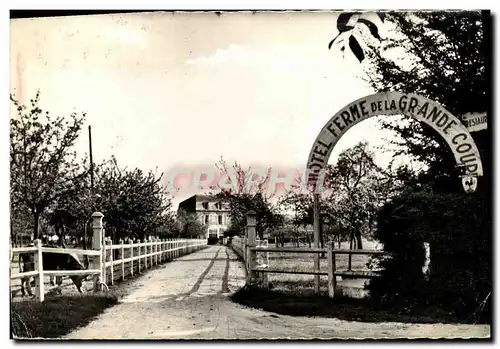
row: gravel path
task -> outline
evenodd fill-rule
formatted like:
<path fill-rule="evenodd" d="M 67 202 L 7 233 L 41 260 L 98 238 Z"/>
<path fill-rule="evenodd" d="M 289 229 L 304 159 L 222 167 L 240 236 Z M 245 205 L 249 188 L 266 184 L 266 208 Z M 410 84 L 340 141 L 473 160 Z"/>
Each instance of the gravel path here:
<path fill-rule="evenodd" d="M 90 324 L 67 335 L 66 339 L 260 339 L 288 338 L 290 339 L 333 338 L 490 338 L 490 327 L 486 325 L 414 324 L 392 323 L 362 323 L 315 317 L 295 317 L 275 314 L 245 307 L 232 302 L 227 297 L 245 283 L 245 275 L 243 267 L 232 250 L 223 246 L 211 246 L 211 247 L 180 258 L 146 274 L 130 285 L 130 293 L 117 305 L 108 309 Z"/>

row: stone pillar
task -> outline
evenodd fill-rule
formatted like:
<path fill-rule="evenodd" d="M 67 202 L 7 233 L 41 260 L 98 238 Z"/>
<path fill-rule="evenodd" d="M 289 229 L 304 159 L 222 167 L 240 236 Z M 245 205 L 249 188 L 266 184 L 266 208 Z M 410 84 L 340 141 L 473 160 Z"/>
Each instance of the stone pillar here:
<path fill-rule="evenodd" d="M 251 248 L 256 247 L 256 215 L 254 211 L 249 211 L 247 214 L 247 233 L 246 244 L 247 266 L 247 283 L 253 283 L 256 279 L 256 272 L 251 270 L 256 267 L 256 252 L 251 250 Z"/>
<path fill-rule="evenodd" d="M 97 251 L 101 251 L 101 256 L 91 256 L 90 265 L 90 269 L 98 269 L 102 272 L 93 276 L 93 288 L 94 292 L 98 292 L 100 289 L 100 284 L 103 279 L 102 270 L 103 272 L 103 265 L 102 265 L 104 257 L 102 251 L 103 251 L 102 240 L 103 227 L 102 220 L 104 216 L 101 212 L 95 212 L 92 216 L 92 228 L 93 232 L 92 249 Z"/>

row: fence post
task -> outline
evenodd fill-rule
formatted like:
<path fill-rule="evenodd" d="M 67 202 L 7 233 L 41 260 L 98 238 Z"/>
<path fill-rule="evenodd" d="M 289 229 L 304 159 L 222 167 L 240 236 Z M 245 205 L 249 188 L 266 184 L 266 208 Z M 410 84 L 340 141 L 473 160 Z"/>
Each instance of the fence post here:
<path fill-rule="evenodd" d="M 170 260 L 173 260 L 174 258 L 174 250 L 173 252 L 174 247 L 174 243 L 173 238 L 170 238 L 170 248 L 169 246 L 170 252 Z"/>
<path fill-rule="evenodd" d="M 160 240 L 160 263 L 162 263 L 165 259 L 164 252 L 165 248 L 164 243 L 165 245 L 165 239 L 163 238 L 161 239 Z"/>
<path fill-rule="evenodd" d="M 138 259 L 138 274 L 140 274 L 141 270 L 141 248 L 140 244 L 141 242 L 138 238 L 136 242 L 138 245 L 138 255 L 137 253 Z"/>
<path fill-rule="evenodd" d="M 113 265 L 114 257 L 114 252 L 112 246 L 113 242 L 111 238 L 112 237 L 107 237 L 107 243 L 105 244 L 109 245 L 110 257 L 110 269 L 111 285 L 114 285 L 114 269 Z"/>
<path fill-rule="evenodd" d="M 158 243 L 159 243 L 158 247 L 159 253 L 159 261 L 160 265 L 162 263 L 163 251 L 163 239 L 158 239 Z"/>
<path fill-rule="evenodd" d="M 154 240 L 152 236 L 149 237 L 150 253 L 149 251 L 150 257 L 150 267 L 151 269 L 154 265 L 153 258 L 154 248 Z"/>
<path fill-rule="evenodd" d="M 102 248 L 102 232 L 103 228 L 102 224 L 103 214 L 99 212 L 92 213 L 92 226 L 93 234 L 92 245 L 92 249 L 102 253 L 98 256 L 91 256 L 90 265 L 92 269 L 98 269 L 101 271 L 100 274 L 95 274 L 93 277 L 93 288 L 94 292 L 98 292 L 100 288 L 100 284 L 103 279 L 102 270 L 102 261 L 103 257 Z"/>
<path fill-rule="evenodd" d="M 38 271 L 38 275 L 36 278 L 36 300 L 43 303 L 45 294 L 44 285 L 43 260 L 42 242 L 39 238 L 35 242 L 37 249 L 34 258 L 34 270 Z M 30 278 L 28 278 L 28 283 L 30 283 Z M 30 287 L 30 285 L 27 286 Z"/>
<path fill-rule="evenodd" d="M 122 239 L 120 239 L 121 251 L 120 249 L 121 265 L 122 281 L 124 280 L 125 276 L 125 263 L 124 261 L 125 257 L 124 248 L 124 243 Z"/>
<path fill-rule="evenodd" d="M 320 233 L 321 225 L 319 212 L 320 208 L 319 199 L 319 193 L 315 192 L 313 197 L 314 201 L 313 201 L 314 237 L 314 248 L 319 248 Z M 319 294 L 320 290 L 320 276 L 315 274 L 314 279 L 314 290 L 315 294 Z M 315 252 L 314 257 L 314 269 L 319 271 L 320 267 L 320 254 Z"/>
<path fill-rule="evenodd" d="M 256 215 L 254 211 L 249 211 L 247 214 L 247 242 L 246 246 L 247 262 L 247 283 L 251 283 L 255 281 L 256 277 L 256 272 L 252 270 L 256 265 L 256 252 L 251 250 L 252 248 L 256 247 Z"/>
<path fill-rule="evenodd" d="M 170 238 L 168 238 L 166 239 L 165 248 L 165 257 L 167 261 L 170 261 L 170 251 L 169 253 L 170 247 Z"/>
<path fill-rule="evenodd" d="M 133 266 L 134 248 L 133 239 L 129 239 L 129 243 L 130 247 L 129 246 L 130 254 L 130 259 L 131 257 L 130 264 L 130 268 L 131 276 L 133 276 Z"/>
<path fill-rule="evenodd" d="M 328 293 L 330 298 L 334 298 L 336 289 L 336 277 L 335 273 L 336 265 L 335 255 L 333 252 L 333 247 L 334 242 L 332 241 L 328 241 L 327 243 L 327 247 L 328 279 Z"/>
<path fill-rule="evenodd" d="M 158 255 L 159 247 L 158 249 L 159 245 L 158 238 L 156 238 L 155 241 L 155 262 L 157 266 L 158 264 Z"/>
<path fill-rule="evenodd" d="M 102 257 L 101 262 L 102 278 L 101 280 L 103 284 L 107 284 L 107 269 L 106 264 L 107 260 L 106 243 L 105 229 L 103 227 L 101 238 L 102 236 L 101 248 L 102 246 L 101 253 Z"/>
<path fill-rule="evenodd" d="M 148 251 L 147 239 L 143 239 L 144 249 L 143 257 L 144 261 L 144 264 L 143 269 L 146 270 L 148 269 L 147 250 Z"/>
<path fill-rule="evenodd" d="M 156 246 L 157 252 L 157 264 L 160 263 L 161 265 L 161 246 L 162 242 L 161 242 L 162 240 L 157 237 L 156 242 L 157 240 L 157 248 Z"/>
<path fill-rule="evenodd" d="M 422 267 L 422 272 L 424 276 L 425 280 L 429 281 L 430 270 L 429 265 L 430 267 L 430 244 L 427 242 L 423 242 L 423 247 L 425 255 L 424 265 Z"/>
<path fill-rule="evenodd" d="M 166 262 L 168 262 L 168 238 L 164 238 L 163 241 L 163 260 Z"/>
<path fill-rule="evenodd" d="M 172 259 L 172 253 L 171 248 L 172 250 L 171 238 L 168 238 L 167 241 L 167 257 L 168 261 L 171 261 Z"/>

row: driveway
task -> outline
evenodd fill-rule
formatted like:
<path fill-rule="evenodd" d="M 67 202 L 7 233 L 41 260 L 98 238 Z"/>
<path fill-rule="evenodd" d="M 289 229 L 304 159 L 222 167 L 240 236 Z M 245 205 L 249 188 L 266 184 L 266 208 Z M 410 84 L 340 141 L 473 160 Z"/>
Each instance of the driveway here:
<path fill-rule="evenodd" d="M 227 297 L 245 283 L 245 275 L 243 266 L 231 249 L 224 246 L 211 246 L 206 249 L 188 255 L 166 264 L 161 268 L 150 271 L 132 283 L 130 293 L 115 306 L 108 309 L 87 326 L 76 330 L 64 338 L 71 339 L 259 339 L 366 338 L 489 338 L 491 328 L 487 325 L 419 324 L 351 322 L 328 318 L 310 317 L 296 317 L 276 314 L 245 307 L 233 302 Z"/>

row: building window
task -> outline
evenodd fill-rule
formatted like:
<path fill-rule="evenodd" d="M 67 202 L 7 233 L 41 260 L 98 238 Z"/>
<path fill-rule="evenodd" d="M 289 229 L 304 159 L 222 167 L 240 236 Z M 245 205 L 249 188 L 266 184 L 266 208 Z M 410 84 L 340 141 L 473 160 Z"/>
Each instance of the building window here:
<path fill-rule="evenodd" d="M 206 210 L 208 210 L 208 202 L 203 202 L 201 203 L 201 207 L 202 207 Z"/>
<path fill-rule="evenodd" d="M 222 215 L 218 215 L 218 224 L 221 225 L 223 224 Z"/>
<path fill-rule="evenodd" d="M 207 224 L 209 223 L 209 215 L 205 215 L 204 218 L 204 223 Z"/>

